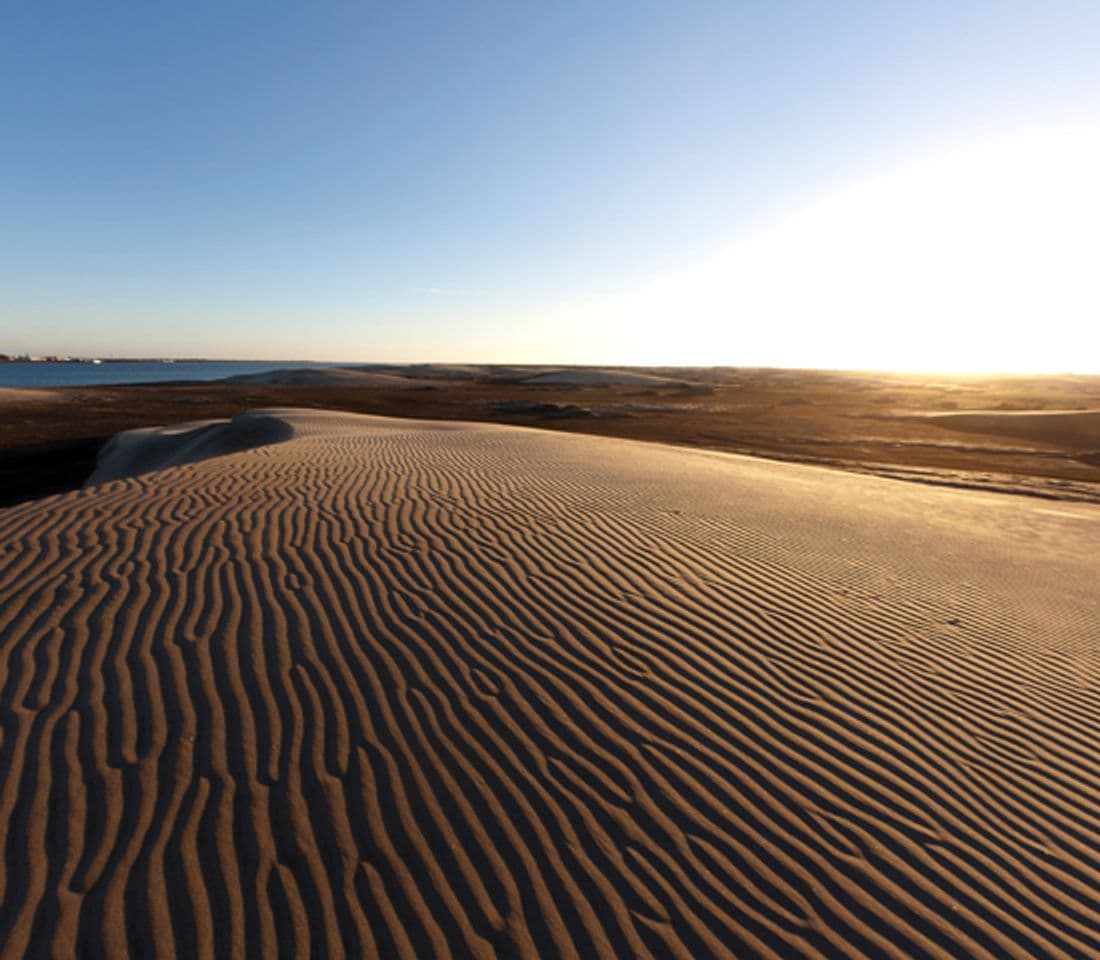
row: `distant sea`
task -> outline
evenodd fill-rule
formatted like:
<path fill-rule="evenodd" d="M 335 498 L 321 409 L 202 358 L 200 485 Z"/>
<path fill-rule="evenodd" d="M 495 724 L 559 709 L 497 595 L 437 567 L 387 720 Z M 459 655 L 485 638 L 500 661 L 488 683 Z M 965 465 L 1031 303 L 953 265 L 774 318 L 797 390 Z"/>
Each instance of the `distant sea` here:
<path fill-rule="evenodd" d="M 271 370 L 317 366 L 306 362 L 236 361 L 116 361 L 97 364 L 70 362 L 20 362 L 0 363 L 0 387 L 45 388 L 178 381 L 210 381 L 236 375 L 259 373 Z"/>

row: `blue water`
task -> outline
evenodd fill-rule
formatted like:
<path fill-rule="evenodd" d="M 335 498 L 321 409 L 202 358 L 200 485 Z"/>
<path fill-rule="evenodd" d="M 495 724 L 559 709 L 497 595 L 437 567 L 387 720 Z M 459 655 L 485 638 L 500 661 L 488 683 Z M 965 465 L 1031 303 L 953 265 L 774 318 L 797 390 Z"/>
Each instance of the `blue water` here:
<path fill-rule="evenodd" d="M 209 381 L 235 375 L 258 373 L 276 369 L 297 368 L 314 365 L 303 362 L 241 361 L 155 362 L 115 362 L 102 364 L 37 362 L 0 363 L 0 387 L 43 388 L 176 381 Z"/>

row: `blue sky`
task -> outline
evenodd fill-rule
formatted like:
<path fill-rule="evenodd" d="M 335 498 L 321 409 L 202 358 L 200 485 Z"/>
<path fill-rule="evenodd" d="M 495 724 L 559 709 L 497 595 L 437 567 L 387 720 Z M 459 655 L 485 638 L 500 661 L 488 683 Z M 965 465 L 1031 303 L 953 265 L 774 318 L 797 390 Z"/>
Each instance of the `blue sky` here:
<path fill-rule="evenodd" d="M 794 227 L 825 202 L 840 226 L 854 221 L 848 209 L 829 200 L 893 176 L 897 191 L 873 193 L 880 209 L 909 210 L 899 199 L 940 183 L 945 236 L 974 165 L 943 173 L 941 158 L 976 149 L 994 169 L 1007 170 L 1022 152 L 1043 158 L 1005 181 L 1005 200 L 1045 189 L 1100 123 L 1100 4 L 1091 3 L 401 3 L 79 3 L 41 1 L 5 4 L 0 46 L 0 351 L 323 359 L 757 363 L 830 366 L 905 365 L 906 352 L 889 344 L 895 312 L 911 325 L 923 321 L 880 297 L 846 320 L 851 291 L 831 285 L 771 316 L 733 279 L 761 260 L 753 238 L 770 237 L 773 283 L 796 289 L 807 272 L 808 228 Z M 993 304 L 967 289 L 968 312 L 949 323 L 969 325 L 974 347 L 938 365 L 964 368 L 982 364 L 980 345 L 1004 328 L 1003 303 L 1024 302 L 1014 289 Z M 1073 294 L 1053 318 L 1062 339 L 1091 335 L 1085 278 L 1057 276 Z M 1026 344 L 1028 315 L 1012 318 L 1012 344 L 988 362 L 1001 368 L 1040 362 Z M 1093 208 L 1063 199 L 1061 219 L 1041 225 L 1079 244 L 1096 238 L 1076 225 Z M 847 240 L 850 261 L 883 244 L 867 231 L 888 229 L 868 218 L 865 233 Z M 1081 366 L 1081 343 L 1040 359 L 1055 370 Z M 811 233 L 831 247 L 822 213 Z M 904 251 L 915 272 L 926 248 Z"/>

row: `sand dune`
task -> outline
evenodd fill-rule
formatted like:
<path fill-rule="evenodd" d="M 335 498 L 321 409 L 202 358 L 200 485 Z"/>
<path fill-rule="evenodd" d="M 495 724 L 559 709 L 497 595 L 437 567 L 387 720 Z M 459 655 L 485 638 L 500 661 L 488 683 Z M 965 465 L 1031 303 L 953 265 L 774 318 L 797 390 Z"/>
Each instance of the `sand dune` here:
<path fill-rule="evenodd" d="M 553 370 L 524 377 L 521 382 L 533 385 L 607 386 L 687 386 L 686 381 L 639 372 L 597 368 L 566 368 L 568 369 Z"/>
<path fill-rule="evenodd" d="M 1100 410 L 1066 411 L 991 411 L 939 414 L 929 418 L 936 425 L 950 429 L 971 433 L 1009 437 L 1047 445 L 1051 444 L 1060 445 L 1070 449 L 1100 450 Z"/>
<path fill-rule="evenodd" d="M 379 389 L 420 389 L 437 385 L 432 381 L 363 369 L 335 367 L 316 367 L 273 370 L 254 374 L 241 374 L 225 378 L 225 382 L 247 384 L 297 386 L 346 386 Z"/>
<path fill-rule="evenodd" d="M 117 480 L 0 512 L 0 947 L 6 956 L 748 957 L 1100 957 L 1100 563 L 1100 511 L 1092 507 L 917 486 L 805 467 L 614 440 L 513 429 L 271 409 L 232 422 L 128 436 L 103 461 Z M 241 451 L 241 434 L 259 426 L 268 442 Z"/>
<path fill-rule="evenodd" d="M 388 374 L 407 378 L 422 377 L 452 380 L 475 380 L 486 376 L 489 369 L 488 365 L 468 364 L 444 364 L 426 363 L 406 364 L 372 363 L 370 364 L 357 364 L 349 369 Z"/>
<path fill-rule="evenodd" d="M 109 481 L 240 452 L 288 439 L 294 435 L 293 427 L 286 419 L 263 412 L 248 412 L 229 421 L 209 420 L 157 428 L 144 428 L 121 432 L 108 441 L 99 455 L 96 469 L 85 485 L 93 486 Z"/>
<path fill-rule="evenodd" d="M 467 379 L 505 381 L 534 385 L 591 387 L 600 386 L 686 386 L 688 381 L 643 372 L 589 367 L 571 368 L 494 365 L 455 365 L 415 364 L 409 365 L 369 364 L 350 367 L 321 367 L 286 369 L 228 377 L 225 382 L 263 385 L 342 386 L 359 386 L 377 388 L 413 388 L 439 385 L 441 381 Z"/>
<path fill-rule="evenodd" d="M 345 369 L 347 373 L 359 371 L 380 376 L 392 376 L 396 378 L 429 378 L 473 380 L 555 386 L 685 386 L 688 382 L 681 378 L 655 373 L 611 368 L 484 364 L 449 365 L 443 364 L 417 364 L 405 365 L 383 364 L 367 364 Z"/>

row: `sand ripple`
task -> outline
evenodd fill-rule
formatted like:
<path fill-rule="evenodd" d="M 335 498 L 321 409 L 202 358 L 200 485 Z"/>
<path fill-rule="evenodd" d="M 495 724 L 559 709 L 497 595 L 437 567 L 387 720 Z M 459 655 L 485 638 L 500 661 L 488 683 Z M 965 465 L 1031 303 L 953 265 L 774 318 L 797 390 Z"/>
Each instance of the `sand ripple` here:
<path fill-rule="evenodd" d="M 1100 957 L 1100 607 L 1096 595 L 1100 510 L 921 486 L 592 437 L 271 410 L 286 426 L 271 443 L 238 453 L 202 434 L 216 456 L 0 512 L 0 946 L 3 956 L 745 957 Z"/>

